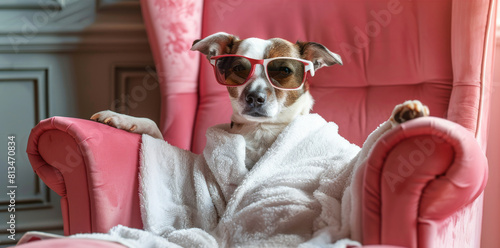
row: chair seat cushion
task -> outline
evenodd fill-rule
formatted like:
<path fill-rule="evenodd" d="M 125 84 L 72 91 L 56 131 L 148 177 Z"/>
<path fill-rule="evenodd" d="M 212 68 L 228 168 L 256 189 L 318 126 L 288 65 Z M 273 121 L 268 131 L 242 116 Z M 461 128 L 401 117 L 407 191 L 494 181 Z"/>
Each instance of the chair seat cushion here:
<path fill-rule="evenodd" d="M 74 248 L 93 248 L 97 247 L 102 248 L 122 248 L 126 247 L 117 243 L 106 241 L 87 239 L 65 238 L 61 239 L 50 239 L 38 241 L 32 241 L 16 247 L 17 248 L 46 248 L 44 247 L 51 248 L 65 248 L 69 247 Z"/>

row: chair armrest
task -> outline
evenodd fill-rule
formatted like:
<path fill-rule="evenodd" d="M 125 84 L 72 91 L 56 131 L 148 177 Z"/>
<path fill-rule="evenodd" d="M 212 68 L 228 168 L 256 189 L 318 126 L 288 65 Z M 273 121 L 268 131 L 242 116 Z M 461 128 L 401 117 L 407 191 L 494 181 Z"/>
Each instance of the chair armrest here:
<path fill-rule="evenodd" d="M 482 197 L 475 201 L 482 193 L 486 184 L 488 170 L 487 159 L 473 135 L 463 127 L 448 120 L 432 117 L 424 117 L 405 123 L 391 130 L 376 143 L 365 165 L 362 206 L 363 244 L 387 244 L 411 247 L 459 247 L 446 242 L 461 242 L 457 236 L 461 235 L 471 240 L 480 240 L 479 236 L 475 237 L 480 229 Z M 455 226 L 455 233 L 446 233 L 449 224 Z M 478 245 L 468 243 L 460 246 L 469 247 Z M 440 242 L 447 245 L 435 245 Z"/>
<path fill-rule="evenodd" d="M 31 131 L 27 148 L 28 157 L 35 173 L 44 181 L 47 186 L 61 196 L 61 206 L 64 224 L 64 235 L 92 232 L 106 232 L 112 227 L 119 224 L 142 229 L 139 201 L 138 184 L 139 152 L 141 141 L 141 135 L 131 133 L 88 120 L 62 117 L 53 117 L 42 121 Z"/>

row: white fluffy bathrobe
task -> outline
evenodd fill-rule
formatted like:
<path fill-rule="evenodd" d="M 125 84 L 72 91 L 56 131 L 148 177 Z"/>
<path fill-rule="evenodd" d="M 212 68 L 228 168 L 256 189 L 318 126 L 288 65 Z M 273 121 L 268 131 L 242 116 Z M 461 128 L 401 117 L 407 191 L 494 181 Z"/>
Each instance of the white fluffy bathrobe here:
<path fill-rule="evenodd" d="M 349 164 L 359 151 L 359 147 L 350 143 L 338 134 L 338 127 L 333 123 L 328 123 L 317 115 L 309 115 L 300 117 L 290 124 L 278 137 L 276 141 L 249 172 L 245 166 L 245 139 L 240 135 L 228 133 L 229 125 L 220 125 L 207 130 L 207 145 L 202 155 L 196 155 L 170 145 L 163 141 L 144 136 L 141 173 L 141 193 L 144 225 L 146 230 L 167 238 L 180 232 L 184 235 L 183 239 L 208 244 L 213 247 L 258 246 L 296 246 L 312 238 L 313 233 L 326 228 L 331 232 L 333 240 L 349 237 L 350 229 L 348 224 L 351 206 L 351 199 L 348 191 L 354 167 Z"/>
<path fill-rule="evenodd" d="M 74 237 L 84 237 L 114 240 L 131 247 L 343 247 L 347 244 L 356 244 L 360 237 L 359 200 L 361 178 L 353 176 L 375 140 L 391 127 L 388 121 L 370 136 L 362 150 L 339 135 L 337 125 L 326 121 L 318 115 L 312 114 L 298 117 L 279 135 L 276 141 L 249 172 L 245 166 L 245 139 L 240 135 L 228 133 L 229 125 L 218 125 L 207 130 L 207 145 L 201 156 L 170 145 L 166 142 L 144 135 L 141 154 L 140 191 L 142 217 L 145 231 L 121 226 L 114 227 L 108 234 L 75 235 Z"/>

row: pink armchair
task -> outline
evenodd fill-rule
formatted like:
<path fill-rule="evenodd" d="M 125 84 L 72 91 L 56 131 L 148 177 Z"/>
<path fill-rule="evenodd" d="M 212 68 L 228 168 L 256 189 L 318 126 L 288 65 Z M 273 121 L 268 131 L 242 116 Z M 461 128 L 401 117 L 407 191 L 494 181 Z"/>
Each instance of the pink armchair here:
<path fill-rule="evenodd" d="M 360 146 L 372 130 L 387 119 L 395 105 L 407 99 L 419 99 L 430 107 L 432 117 L 421 118 L 401 125 L 383 137 L 372 150 L 362 177 L 362 237 L 358 237 L 367 245 L 382 244 L 409 247 L 479 247 L 482 210 L 482 194 L 487 178 L 487 162 L 485 155 L 495 24 L 496 0 L 442 0 L 436 1 L 374 0 L 320 0 L 316 1 L 288 0 L 229 1 L 224 0 L 156 1 L 142 0 L 142 7 L 150 41 L 160 77 L 162 98 L 161 129 L 165 139 L 172 144 L 199 153 L 204 148 L 206 127 L 229 121 L 231 109 L 225 88 L 217 85 L 209 64 L 189 49 L 193 40 L 220 31 L 236 34 L 243 38 L 254 36 L 262 38 L 281 37 L 290 40 L 304 40 L 320 42 L 342 56 L 345 65 L 326 69 L 311 79 L 311 91 L 316 101 L 313 111 L 340 125 L 340 134 Z M 27 151 L 34 170 L 46 184 L 60 195 L 66 235 L 84 232 L 105 232 L 117 224 L 141 228 L 137 177 L 141 136 L 86 120 L 61 117 L 54 117 L 43 121 L 32 130 Z"/>

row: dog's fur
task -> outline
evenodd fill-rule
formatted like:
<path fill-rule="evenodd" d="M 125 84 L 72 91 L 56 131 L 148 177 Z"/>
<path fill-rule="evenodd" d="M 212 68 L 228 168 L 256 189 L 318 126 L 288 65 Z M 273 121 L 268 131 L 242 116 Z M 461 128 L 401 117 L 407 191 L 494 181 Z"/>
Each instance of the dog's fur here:
<path fill-rule="evenodd" d="M 309 92 L 308 81 L 305 82 L 305 86 L 297 90 L 282 90 L 274 88 L 267 79 L 262 66 L 257 65 L 254 74 L 246 84 L 236 87 L 227 87 L 233 110 L 230 133 L 240 134 L 246 139 L 246 159 L 245 163 L 248 169 L 252 168 L 255 163 L 264 154 L 284 128 L 299 115 L 308 114 L 313 106 L 313 99 Z M 313 62 L 315 71 L 323 67 L 342 63 L 340 56 L 330 51 L 323 45 L 312 42 L 300 42 L 292 43 L 283 39 L 277 38 L 266 40 L 252 38 L 240 40 L 236 36 L 225 33 L 217 33 L 200 40 L 196 40 L 191 49 L 205 54 L 208 59 L 214 56 L 225 54 L 237 54 L 256 59 L 263 59 L 277 57 L 291 57 L 304 59 Z M 103 111 L 93 115 L 91 119 L 136 133 L 145 133 L 157 138 L 162 138 L 161 133 L 156 125 L 151 120 L 118 114 L 111 111 Z M 430 114 L 428 108 L 418 101 L 408 101 L 395 107 L 390 120 L 395 125 L 414 118 Z"/>

